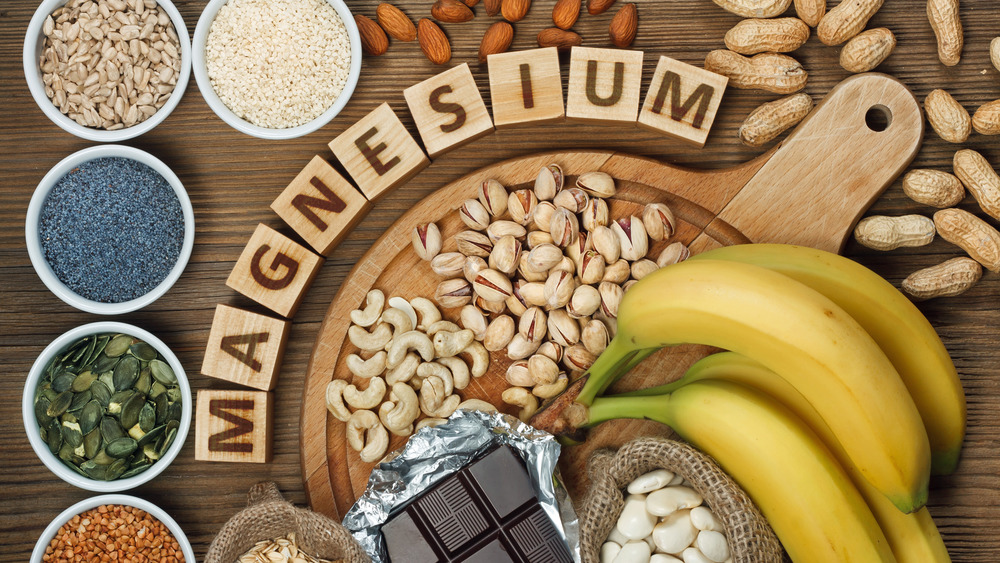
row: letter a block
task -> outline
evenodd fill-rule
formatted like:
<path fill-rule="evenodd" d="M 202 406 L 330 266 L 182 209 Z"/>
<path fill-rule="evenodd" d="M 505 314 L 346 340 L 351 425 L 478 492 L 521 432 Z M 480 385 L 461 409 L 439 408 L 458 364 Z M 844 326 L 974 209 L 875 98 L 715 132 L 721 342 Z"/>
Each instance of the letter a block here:
<path fill-rule="evenodd" d="M 315 156 L 309 163 L 271 204 L 271 208 L 309 244 L 320 254 L 327 256 L 340 241 L 364 215 L 369 206 L 369 201 L 320 156 Z"/>
<path fill-rule="evenodd" d="M 728 82 L 726 77 L 661 55 L 638 118 L 639 126 L 657 131 L 698 146 L 703 147 L 712 126 Z"/>
<path fill-rule="evenodd" d="M 271 460 L 272 398 L 271 393 L 260 391 L 226 390 L 203 390 L 198 391 L 197 397 L 195 442 L 195 460 L 206 461 L 263 463 Z"/>
<path fill-rule="evenodd" d="M 201 370 L 201 374 L 262 390 L 271 390 L 275 387 L 277 373 L 283 354 L 291 322 L 220 304 L 216 308 Z"/>
<path fill-rule="evenodd" d="M 412 177 L 429 164 L 429 160 L 387 103 L 383 103 L 328 144 L 331 150 L 358 185 L 363 194 L 370 200 L 374 200 Z"/>
<path fill-rule="evenodd" d="M 491 100 L 495 127 L 500 128 L 518 125 L 551 122 L 561 120 L 564 116 L 562 83 L 557 48 L 550 47 L 489 55 L 488 60 Z"/>
<path fill-rule="evenodd" d="M 571 53 L 569 83 L 566 108 L 566 118 L 580 121 L 622 125 L 634 125 L 637 119 L 640 95 L 643 52 L 629 50 L 573 47 Z"/>
<path fill-rule="evenodd" d="M 236 264 L 227 281 L 226 285 L 284 317 L 292 317 L 322 263 L 323 259 L 296 242 L 263 224 L 259 224 Z"/>
<path fill-rule="evenodd" d="M 468 65 L 461 64 L 404 90 L 403 93 L 418 130 L 430 157 L 434 158 L 452 149 L 474 140 L 493 131 L 493 124 Z"/>

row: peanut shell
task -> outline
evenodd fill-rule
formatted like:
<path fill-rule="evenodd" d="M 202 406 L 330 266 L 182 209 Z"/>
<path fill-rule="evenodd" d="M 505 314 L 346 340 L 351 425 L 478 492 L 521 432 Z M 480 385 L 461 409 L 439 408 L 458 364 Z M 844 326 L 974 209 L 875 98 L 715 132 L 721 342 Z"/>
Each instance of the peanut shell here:
<path fill-rule="evenodd" d="M 964 42 L 962 25 L 959 16 L 959 0 L 927 0 L 926 8 L 929 21 L 936 36 L 939 60 L 946 66 L 956 66 L 960 60 Z"/>
<path fill-rule="evenodd" d="M 748 146 L 759 147 L 769 142 L 785 131 L 799 122 L 812 110 L 813 104 L 811 97 L 805 93 L 798 93 L 762 105 L 752 111 L 740 126 L 738 136 L 741 142 Z"/>
<path fill-rule="evenodd" d="M 888 28 L 877 28 L 862 32 L 847 42 L 840 54 L 840 64 L 844 69 L 854 73 L 861 73 L 871 71 L 885 61 L 896 46 L 896 38 Z"/>
<path fill-rule="evenodd" d="M 806 84 L 808 75 L 799 62 L 786 55 L 774 53 L 762 53 L 749 58 L 729 50 L 713 50 L 706 57 L 704 67 L 705 69 L 728 77 L 731 86 L 741 89 L 760 89 L 779 94 L 790 94 L 801 90 Z"/>
<path fill-rule="evenodd" d="M 925 99 L 924 106 L 928 120 L 935 131 L 942 139 L 952 143 L 964 143 L 967 139 L 972 129 L 971 118 L 967 110 L 948 93 L 941 89 L 935 89 Z"/>
<path fill-rule="evenodd" d="M 868 248 L 881 251 L 887 251 L 902 247 L 915 247 L 927 245 L 933 240 L 935 233 L 935 222 L 928 218 L 920 215 L 909 215 L 893 217 L 876 215 L 864 218 L 855 226 L 854 237 L 858 243 Z"/>
<path fill-rule="evenodd" d="M 902 281 L 902 289 L 916 300 L 924 300 L 936 297 L 959 295 L 973 286 L 982 277 L 982 266 L 973 259 L 966 257 L 958 257 L 946 261 L 940 264 L 919 270 L 911 274 Z"/>
<path fill-rule="evenodd" d="M 863 30 L 871 18 L 882 6 L 884 0 L 850 0 L 842 2 L 827 12 L 820 21 L 817 27 L 817 35 L 822 42 L 827 45 L 838 45 L 852 38 Z"/>
<path fill-rule="evenodd" d="M 713 0 L 718 6 L 731 13 L 748 18 L 770 18 L 782 14 L 791 4 L 792 0 Z"/>
<path fill-rule="evenodd" d="M 986 103 L 979 107 L 972 117 L 972 127 L 979 133 L 985 135 L 996 135 L 1000 134 L 1000 100 L 995 100 Z"/>
<path fill-rule="evenodd" d="M 965 197 L 965 189 L 958 177 L 947 172 L 928 169 L 916 169 L 907 173 L 903 178 L 902 185 L 904 194 L 919 203 L 943 209 L 957 205 Z"/>
<path fill-rule="evenodd" d="M 811 27 L 816 27 L 826 12 L 826 0 L 794 0 L 794 6 L 797 16 L 808 25 Z"/>
<path fill-rule="evenodd" d="M 994 228 L 983 220 L 968 212 L 957 208 L 951 208 L 938 211 L 934 214 L 934 224 L 941 237 L 965 250 L 971 257 L 991 271 L 996 272 L 1000 271 L 1000 233 Z"/>
<path fill-rule="evenodd" d="M 724 40 L 727 47 L 731 50 L 744 55 L 751 55 L 766 52 L 788 52 L 796 50 L 806 42 L 810 34 L 810 29 L 803 21 L 797 18 L 787 17 L 770 19 L 745 19 L 738 23 L 726 33 Z"/>
<path fill-rule="evenodd" d="M 964 149 L 955 153 L 953 161 L 955 175 L 959 178 L 986 213 L 995 218 L 1000 218 L 1000 178 L 986 159 L 979 153 L 970 149 Z"/>

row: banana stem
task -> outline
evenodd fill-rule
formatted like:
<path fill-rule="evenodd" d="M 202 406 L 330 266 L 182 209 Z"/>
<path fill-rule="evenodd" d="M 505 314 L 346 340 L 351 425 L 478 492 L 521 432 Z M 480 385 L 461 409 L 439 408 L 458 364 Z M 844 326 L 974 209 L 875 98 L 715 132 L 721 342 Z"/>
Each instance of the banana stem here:
<path fill-rule="evenodd" d="M 654 396 L 635 396 L 627 397 L 615 396 L 595 398 L 589 408 L 588 419 L 584 426 L 591 427 L 609 420 L 624 418 L 631 419 L 645 419 L 655 421 L 670 425 L 668 418 L 670 394 L 662 394 Z"/>
<path fill-rule="evenodd" d="M 629 347 L 628 343 L 616 337 L 609 343 L 607 347 L 587 371 L 584 376 L 588 378 L 576 401 L 586 406 L 591 405 L 596 397 L 602 393 L 612 383 L 629 369 L 633 359 L 643 351 Z"/>

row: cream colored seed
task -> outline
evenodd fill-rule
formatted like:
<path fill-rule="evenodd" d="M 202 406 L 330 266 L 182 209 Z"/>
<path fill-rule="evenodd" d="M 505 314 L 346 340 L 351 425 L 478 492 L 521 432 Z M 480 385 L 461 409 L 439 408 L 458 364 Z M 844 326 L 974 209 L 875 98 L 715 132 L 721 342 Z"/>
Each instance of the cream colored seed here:
<path fill-rule="evenodd" d="M 979 153 L 969 148 L 956 152 L 953 160 L 955 175 L 959 178 L 986 213 L 995 218 L 1000 218 L 1000 177 L 985 158 Z"/>
<path fill-rule="evenodd" d="M 996 100 L 986 103 L 979 107 L 972 117 L 972 127 L 979 133 L 985 135 L 1000 135 L 1000 100 Z"/>
<path fill-rule="evenodd" d="M 996 272 L 1000 271 L 1000 232 L 981 219 L 970 213 L 957 208 L 950 208 L 938 211 L 934 215 L 934 224 L 941 237 L 965 250 L 971 257 L 991 271 Z"/>
<path fill-rule="evenodd" d="M 942 171 L 927 169 L 916 169 L 907 173 L 902 182 L 904 194 L 919 203 L 939 208 L 945 208 L 955 206 L 964 198 L 965 192 L 964 185 L 955 175 Z"/>
<path fill-rule="evenodd" d="M 941 138 L 952 143 L 964 143 L 971 132 L 972 124 L 968 111 L 948 93 L 941 89 L 935 89 L 925 98 L 924 107 L 929 121 L 932 127 Z"/>
<path fill-rule="evenodd" d="M 742 144 L 757 147 L 768 143 L 779 135 L 799 122 L 812 110 L 813 104 L 811 97 L 805 93 L 798 93 L 784 98 L 763 104 L 751 112 L 740 126 L 738 136 Z"/>
<path fill-rule="evenodd" d="M 954 296 L 963 293 L 977 283 L 982 275 L 982 266 L 976 261 L 967 257 L 958 257 L 946 261 L 940 264 L 916 271 L 903 280 L 901 285 L 904 291 L 916 300 L 923 300 L 937 297 Z"/>
<path fill-rule="evenodd" d="M 871 71 L 885 61 L 892 52 L 896 45 L 895 35 L 888 28 L 877 28 L 862 32 L 847 42 L 840 54 L 840 64 L 844 69 L 854 73 L 861 73 Z"/>
<path fill-rule="evenodd" d="M 766 52 L 789 52 L 797 49 L 806 42 L 810 34 L 810 29 L 803 21 L 797 18 L 787 17 L 770 19 L 747 19 L 740 22 L 726 33 L 724 40 L 727 47 L 731 50 L 744 55 L 751 55 Z"/>

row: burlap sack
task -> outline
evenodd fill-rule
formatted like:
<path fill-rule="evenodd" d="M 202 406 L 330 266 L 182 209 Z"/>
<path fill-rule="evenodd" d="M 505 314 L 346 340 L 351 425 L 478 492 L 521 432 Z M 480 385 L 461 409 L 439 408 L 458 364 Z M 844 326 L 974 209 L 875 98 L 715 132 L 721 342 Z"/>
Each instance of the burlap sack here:
<path fill-rule="evenodd" d="M 734 481 L 720 469 L 712 459 L 681 442 L 660 438 L 641 438 L 627 443 L 616 452 L 612 450 L 601 450 L 594 453 L 589 462 L 590 488 L 578 511 L 580 527 L 582 563 L 598 563 L 601 546 L 615 526 L 624 505 L 623 489 L 636 477 L 652 470 L 663 468 L 682 476 L 704 497 L 705 501 L 725 526 L 734 563 L 781 563 L 784 556 L 783 549 L 767 522 L 750 499 Z"/>
<path fill-rule="evenodd" d="M 300 549 L 313 556 L 332 561 L 343 560 L 349 563 L 366 563 L 372 560 L 344 527 L 337 521 L 306 509 L 297 508 L 283 499 L 274 482 L 265 482 L 253 486 L 248 494 L 248 506 L 230 519 L 223 527 L 211 544 L 205 559 L 205 563 L 233 563 L 259 541 L 275 539 L 294 532 Z"/>

